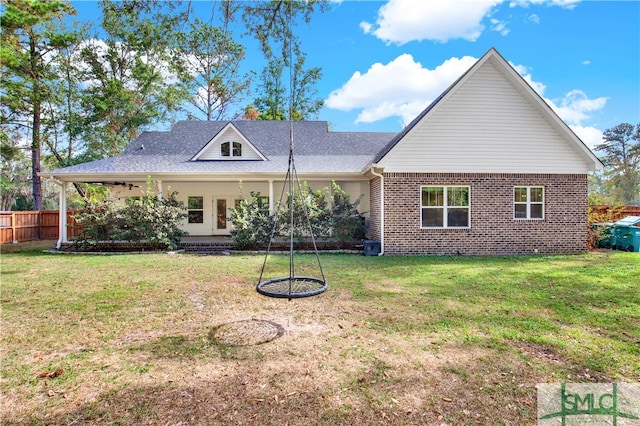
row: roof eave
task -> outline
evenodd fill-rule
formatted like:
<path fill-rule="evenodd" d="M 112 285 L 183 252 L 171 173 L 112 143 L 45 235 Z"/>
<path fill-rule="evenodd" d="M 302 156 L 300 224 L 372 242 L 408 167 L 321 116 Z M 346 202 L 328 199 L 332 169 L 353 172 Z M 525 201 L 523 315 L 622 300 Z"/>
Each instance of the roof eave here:
<path fill-rule="evenodd" d="M 155 180 L 180 181 L 184 182 L 205 181 L 255 181 L 284 180 L 286 175 L 281 172 L 219 173 L 212 173 L 204 174 L 200 172 L 166 173 L 168 172 L 152 173 L 144 173 L 140 172 L 130 173 L 80 173 L 56 174 L 52 172 L 43 172 L 39 174 L 42 178 L 56 180 L 60 182 L 76 182 L 80 183 L 126 181 L 145 181 L 149 178 Z M 359 171 L 349 172 L 304 172 L 298 171 L 297 175 L 300 180 L 365 180 L 367 179 L 363 172 Z"/>

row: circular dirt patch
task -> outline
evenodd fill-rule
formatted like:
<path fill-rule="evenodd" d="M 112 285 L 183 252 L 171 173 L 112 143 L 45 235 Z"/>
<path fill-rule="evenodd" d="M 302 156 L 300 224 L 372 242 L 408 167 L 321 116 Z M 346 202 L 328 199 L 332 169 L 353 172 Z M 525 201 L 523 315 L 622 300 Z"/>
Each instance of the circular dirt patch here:
<path fill-rule="evenodd" d="M 242 320 L 223 324 L 215 328 L 211 332 L 211 336 L 212 340 L 219 344 L 227 346 L 243 346 L 256 345 L 268 342 L 284 334 L 284 329 L 280 325 L 270 321 L 264 320 L 252 319 L 250 320 Z"/>

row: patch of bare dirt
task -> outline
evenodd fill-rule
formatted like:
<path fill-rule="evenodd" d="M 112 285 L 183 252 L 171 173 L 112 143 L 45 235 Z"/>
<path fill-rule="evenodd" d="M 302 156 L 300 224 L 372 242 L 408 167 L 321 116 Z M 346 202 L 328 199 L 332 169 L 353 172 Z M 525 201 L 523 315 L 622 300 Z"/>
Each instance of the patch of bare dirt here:
<path fill-rule="evenodd" d="M 270 321 L 254 319 L 237 321 L 226 323 L 214 328 L 210 334 L 211 339 L 220 345 L 229 346 L 238 346 L 259 345 L 276 339 L 284 334 L 284 329 L 277 323 Z"/>

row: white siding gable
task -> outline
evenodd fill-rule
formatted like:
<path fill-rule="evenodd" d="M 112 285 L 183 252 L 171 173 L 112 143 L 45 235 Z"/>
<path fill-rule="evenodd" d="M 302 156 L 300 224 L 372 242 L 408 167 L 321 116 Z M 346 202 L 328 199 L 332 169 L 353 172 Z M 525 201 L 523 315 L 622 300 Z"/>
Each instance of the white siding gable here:
<path fill-rule="evenodd" d="M 377 164 L 388 172 L 551 173 L 585 173 L 601 166 L 596 157 L 502 58 L 492 49 L 432 107 Z"/>
<path fill-rule="evenodd" d="M 209 142 L 192 159 L 192 161 L 207 160 L 267 160 L 232 124 L 229 124 Z M 233 145 L 234 142 L 241 144 L 241 156 L 222 156 L 222 145 L 229 142 Z"/>

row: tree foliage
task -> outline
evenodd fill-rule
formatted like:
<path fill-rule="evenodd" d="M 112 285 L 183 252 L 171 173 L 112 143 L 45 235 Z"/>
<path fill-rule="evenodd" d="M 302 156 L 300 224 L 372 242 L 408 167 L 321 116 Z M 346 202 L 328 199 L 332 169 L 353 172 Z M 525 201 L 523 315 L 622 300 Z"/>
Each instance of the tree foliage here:
<path fill-rule="evenodd" d="M 102 158 L 119 154 L 145 127 L 171 119 L 173 114 L 180 109 L 188 94 L 185 84 L 178 76 L 184 69 L 176 48 L 178 34 L 177 30 L 187 17 L 176 10 L 176 4 L 169 2 L 134 0 L 114 2 L 104 0 L 100 3 L 103 13 L 102 30 L 106 35 L 103 40 L 96 38 L 89 40 L 81 53 L 84 70 L 84 78 L 88 83 L 82 106 L 86 111 L 84 137 L 88 144 L 87 149 L 93 158 Z"/>
<path fill-rule="evenodd" d="M 288 105 L 286 83 L 283 79 L 284 61 L 279 59 L 273 59 L 263 70 L 261 76 L 261 95 L 254 100 L 254 106 L 258 112 L 257 119 L 262 120 L 286 120 L 288 117 Z"/>
<path fill-rule="evenodd" d="M 350 197 L 335 181 L 332 181 L 332 193 L 333 195 L 331 217 L 331 237 L 339 241 L 347 241 L 364 239 L 366 231 L 364 223 L 364 218 L 357 208 L 361 202 L 362 196 L 352 203 Z"/>
<path fill-rule="evenodd" d="M 65 31 L 66 43 L 55 50 L 52 54 L 51 66 L 59 78 L 51 81 L 51 94 L 47 101 L 44 109 L 45 115 L 43 137 L 44 145 L 53 157 L 47 165 L 54 167 L 65 167 L 81 161 L 84 148 L 81 137 L 84 127 L 82 102 L 84 82 L 79 61 L 80 52 L 86 42 L 89 27 L 75 22 L 63 31 Z M 44 159 L 46 164 L 48 159 Z"/>
<path fill-rule="evenodd" d="M 65 46 L 69 41 L 65 34 L 58 31 L 54 24 L 70 13 L 75 13 L 75 9 L 67 2 L 56 0 L 7 0 L 0 21 L 2 29 L 0 56 L 2 67 L 1 87 L 3 94 L 1 121 L 3 125 L 10 125 L 29 129 L 31 136 L 30 146 L 31 158 L 33 209 L 42 210 L 42 185 L 39 174 L 41 166 L 43 109 L 45 103 L 52 95 L 51 82 L 58 78 L 51 64 L 51 53 Z"/>
<path fill-rule="evenodd" d="M 602 160 L 605 165 L 604 178 L 601 184 L 609 192 L 612 204 L 633 205 L 640 204 L 640 123 L 635 126 L 628 123 L 623 123 L 604 131 L 603 138 L 604 142 L 596 146 L 596 150 L 604 153 Z"/>
<path fill-rule="evenodd" d="M 242 75 L 239 70 L 240 65 L 246 54 L 245 47 L 233 39 L 229 24 L 237 7 L 231 2 L 222 2 L 220 9 L 222 21 L 220 26 L 212 25 L 214 15 L 213 11 L 210 22 L 206 22 L 196 18 L 190 22 L 187 31 L 178 35 L 180 53 L 184 62 L 184 69 L 181 77 L 188 87 L 190 93 L 189 104 L 193 106 L 201 117 L 194 117 L 209 120 L 214 120 L 222 118 L 227 115 L 229 107 L 235 102 L 248 93 L 251 81 L 253 77 L 253 71 Z"/>
<path fill-rule="evenodd" d="M 37 175 L 41 168 L 52 169 L 117 155 L 144 130 L 171 122 L 180 114 L 210 120 L 228 118 L 250 92 L 254 72 L 239 73 L 246 53 L 244 43 L 230 31 L 239 16 L 248 34 L 258 41 L 267 64 L 254 104 L 245 110 L 244 117 L 248 119 L 309 119 L 323 106 L 314 88 L 321 75 L 319 66 L 308 68 L 294 27 L 299 23 L 308 24 L 315 12 L 326 10 L 329 0 L 273 0 L 258 2 L 236 2 L 228 0 L 211 3 L 211 19 L 191 16 L 192 1 L 167 2 L 156 0 L 101 1 L 102 18 L 97 26 L 67 19 L 76 12 L 68 0 L 3 0 L 0 54 L 2 61 L 0 120 L 4 154 L 15 148 L 27 147 L 30 151 L 31 193 L 34 209 L 42 208 L 43 193 L 48 190 Z M 4 156 L 12 165 L 3 164 L 3 187 L 7 192 L 14 183 L 13 192 L 23 197 L 24 156 Z M 84 198 L 84 188 L 76 184 L 77 192 Z"/>
<path fill-rule="evenodd" d="M 22 148 L 18 145 L 19 142 L 12 130 L 0 132 L 0 148 L 1 164 L 0 187 L 0 210 L 5 211 L 14 210 L 16 201 L 21 198 L 25 199 L 29 198 L 30 189 L 29 185 L 31 177 L 30 174 L 30 161 Z"/>
<path fill-rule="evenodd" d="M 305 238 L 310 237 L 312 232 L 314 237 L 328 238 L 330 234 L 331 224 L 331 212 L 329 204 L 329 189 L 325 188 L 314 190 L 310 187 L 307 182 L 303 182 L 300 186 L 293 189 L 293 195 L 288 193 L 286 201 L 280 204 L 277 216 L 279 227 L 280 235 L 284 237 L 293 234 L 294 239 L 301 241 Z M 291 209 L 291 203 L 293 203 L 293 209 Z"/>
<path fill-rule="evenodd" d="M 267 64 L 262 74 L 262 80 L 258 91 L 259 95 L 254 102 L 260 113 L 258 119 L 279 120 L 288 119 L 299 120 L 312 119 L 323 106 L 323 101 L 318 96 L 315 85 L 322 76 L 320 67 L 306 68 L 306 57 L 294 29 L 296 22 L 301 19 L 305 25 L 309 23 L 314 12 L 327 10 L 329 2 L 325 0 L 269 0 L 269 1 L 250 3 L 245 7 L 243 18 L 248 31 L 259 43 Z M 285 69 L 290 69 L 290 74 L 285 76 Z"/>

